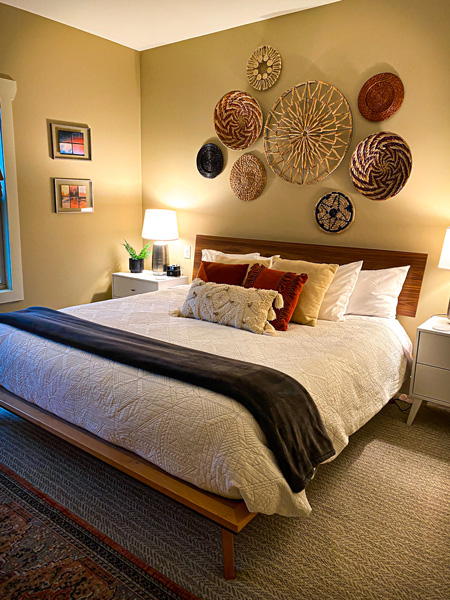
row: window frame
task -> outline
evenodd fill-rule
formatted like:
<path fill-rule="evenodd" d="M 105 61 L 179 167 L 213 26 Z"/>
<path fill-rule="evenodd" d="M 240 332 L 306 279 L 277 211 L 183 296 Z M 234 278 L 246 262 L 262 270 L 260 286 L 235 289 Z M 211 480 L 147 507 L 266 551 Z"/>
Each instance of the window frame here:
<path fill-rule="evenodd" d="M 4 164 L 3 198 L 1 199 L 0 238 L 4 254 L 4 272 L 5 284 L 0 287 L 0 304 L 24 300 L 20 232 L 19 209 L 17 181 L 12 103 L 16 95 L 17 83 L 13 80 L 0 77 L 0 99 L 2 126 L 1 131 L 3 140 Z"/>

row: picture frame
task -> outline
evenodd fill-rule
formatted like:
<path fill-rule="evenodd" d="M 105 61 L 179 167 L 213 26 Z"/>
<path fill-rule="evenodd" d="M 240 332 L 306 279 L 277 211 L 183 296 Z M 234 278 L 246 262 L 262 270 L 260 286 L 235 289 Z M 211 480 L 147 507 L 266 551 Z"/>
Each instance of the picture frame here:
<path fill-rule="evenodd" d="M 52 155 L 54 159 L 59 158 L 63 159 L 88 160 L 92 160 L 90 128 L 68 124 L 64 124 L 55 122 L 50 122 L 50 128 Z"/>
<path fill-rule="evenodd" d="M 92 181 L 87 179 L 71 179 L 53 178 L 53 182 L 55 205 L 55 213 L 91 213 L 94 211 L 93 202 L 93 188 Z"/>

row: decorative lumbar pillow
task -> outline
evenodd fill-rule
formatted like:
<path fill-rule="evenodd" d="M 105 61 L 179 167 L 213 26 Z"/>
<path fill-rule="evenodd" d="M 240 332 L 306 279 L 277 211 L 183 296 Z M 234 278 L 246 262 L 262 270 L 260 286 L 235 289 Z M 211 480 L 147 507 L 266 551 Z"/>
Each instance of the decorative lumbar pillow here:
<path fill-rule="evenodd" d="M 225 284 L 241 286 L 245 279 L 249 266 L 247 263 L 243 264 L 227 264 L 214 262 L 202 261 L 196 278 L 199 278 L 206 282 L 212 282 L 220 284 Z"/>
<path fill-rule="evenodd" d="M 314 263 L 301 260 L 295 260 L 279 259 L 274 261 L 274 268 L 279 270 L 293 272 L 299 274 L 303 273 L 308 275 L 308 280 L 304 285 L 296 307 L 290 321 L 311 326 L 316 326 L 320 308 L 323 298 L 333 279 L 339 265 L 333 264 Z"/>
<path fill-rule="evenodd" d="M 246 254 L 229 254 L 219 251 L 211 249 L 202 249 L 202 261 L 215 262 L 221 262 L 215 259 L 219 256 L 222 257 L 238 259 L 254 259 L 259 258 L 260 254 L 258 252 Z M 240 262 L 246 262 L 245 261 Z"/>
<path fill-rule="evenodd" d="M 343 321 L 349 303 L 350 297 L 355 287 L 357 279 L 363 265 L 363 261 L 359 261 L 353 263 L 345 264 L 339 266 L 333 279 L 323 298 L 318 317 L 320 320 L 339 321 Z"/>
<path fill-rule="evenodd" d="M 277 330 L 286 331 L 297 303 L 304 284 L 307 280 L 309 276 L 304 273 L 299 275 L 292 272 L 286 272 L 267 268 L 260 265 L 255 265 L 251 267 L 244 283 L 245 288 L 269 289 L 278 291 L 282 295 L 284 306 L 281 308 L 275 308 L 276 319 L 271 322 L 272 326 Z"/>
<path fill-rule="evenodd" d="M 410 266 L 403 266 L 386 269 L 376 270 L 362 270 L 359 274 L 353 293 L 351 295 L 346 314 L 370 316 L 388 318 L 395 318 L 398 299 L 408 272 Z"/>
<path fill-rule="evenodd" d="M 276 318 L 272 305 L 275 300 L 275 305 L 281 309 L 283 300 L 276 290 L 248 289 L 238 286 L 205 282 L 200 279 L 195 279 L 192 283 L 185 301 L 180 311 L 176 311 L 173 315 L 208 321 L 249 331 L 260 334 L 274 334 L 275 330 L 269 321 Z"/>

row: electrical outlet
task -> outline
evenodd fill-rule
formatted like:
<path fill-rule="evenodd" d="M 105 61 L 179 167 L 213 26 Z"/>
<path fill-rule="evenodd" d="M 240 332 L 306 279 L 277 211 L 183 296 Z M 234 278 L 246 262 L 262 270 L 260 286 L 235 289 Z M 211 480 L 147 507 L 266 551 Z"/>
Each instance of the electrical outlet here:
<path fill-rule="evenodd" d="M 184 258 L 189 259 L 191 258 L 191 246 L 184 246 Z"/>

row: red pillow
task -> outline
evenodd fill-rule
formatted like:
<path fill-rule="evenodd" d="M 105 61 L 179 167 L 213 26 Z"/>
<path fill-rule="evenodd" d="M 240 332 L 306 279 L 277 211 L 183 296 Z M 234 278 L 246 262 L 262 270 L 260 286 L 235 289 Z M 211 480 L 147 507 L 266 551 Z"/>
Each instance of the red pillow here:
<path fill-rule="evenodd" d="M 276 319 L 270 322 L 276 330 L 286 331 L 295 309 L 302 289 L 308 278 L 307 274 L 303 273 L 299 275 L 292 272 L 286 272 L 272 269 L 256 264 L 250 270 L 244 284 L 244 288 L 253 288 L 277 290 L 282 295 L 284 302 L 284 307 L 280 309 L 274 308 L 276 315 Z"/>
<path fill-rule="evenodd" d="M 249 264 L 230 264 L 202 261 L 196 277 L 208 282 L 212 282 L 220 284 L 225 284 L 242 286 L 248 270 Z"/>

